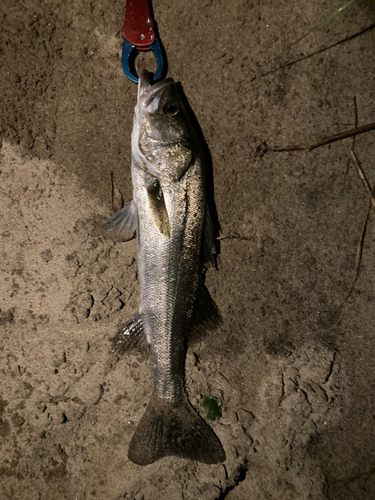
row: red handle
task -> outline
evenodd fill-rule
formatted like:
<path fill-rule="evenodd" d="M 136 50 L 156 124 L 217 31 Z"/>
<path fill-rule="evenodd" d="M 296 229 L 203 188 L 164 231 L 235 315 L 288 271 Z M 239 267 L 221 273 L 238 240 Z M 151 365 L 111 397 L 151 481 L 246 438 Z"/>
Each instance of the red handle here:
<path fill-rule="evenodd" d="M 153 44 L 155 40 L 154 23 L 152 18 L 151 18 L 148 0 L 127 0 L 126 5 L 125 18 L 122 30 L 124 39 L 131 44 L 138 48 L 138 50 L 146 50 Z"/>

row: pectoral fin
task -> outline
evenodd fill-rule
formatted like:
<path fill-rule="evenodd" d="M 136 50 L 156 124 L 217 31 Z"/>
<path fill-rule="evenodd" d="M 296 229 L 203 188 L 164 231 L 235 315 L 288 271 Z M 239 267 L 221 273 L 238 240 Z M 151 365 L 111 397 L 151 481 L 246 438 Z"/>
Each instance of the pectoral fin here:
<path fill-rule="evenodd" d="M 148 197 L 149 204 L 155 225 L 159 232 L 168 238 L 170 237 L 170 222 L 168 214 L 165 203 L 163 191 L 158 180 L 154 178 L 151 183 L 146 186 Z"/>
<path fill-rule="evenodd" d="M 130 204 L 125 206 L 97 228 L 97 233 L 101 234 L 107 238 L 120 242 L 131 240 L 135 235 L 137 224 L 137 209 L 133 200 Z"/>

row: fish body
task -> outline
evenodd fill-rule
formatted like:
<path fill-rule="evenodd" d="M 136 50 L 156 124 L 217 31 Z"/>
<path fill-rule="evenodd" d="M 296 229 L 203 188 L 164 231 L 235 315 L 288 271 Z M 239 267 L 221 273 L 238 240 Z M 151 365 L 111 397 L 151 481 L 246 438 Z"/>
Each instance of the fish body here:
<path fill-rule="evenodd" d="M 207 240 L 214 241 L 205 226 L 210 226 L 206 207 L 203 150 L 183 104 L 174 81 L 169 78 L 151 86 L 148 73 L 144 72 L 140 76 L 132 137 L 132 165 L 133 201 L 103 224 L 102 233 L 123 242 L 136 234 L 138 246 L 138 267 L 141 295 L 140 310 L 115 338 L 114 350 L 121 352 L 140 345 L 145 341 L 150 345 L 153 371 L 154 391 L 147 409 L 130 443 L 129 458 L 137 464 L 145 465 L 170 454 L 207 463 L 216 463 L 225 460 L 224 451 L 217 437 L 210 428 L 195 412 L 188 402 L 184 386 L 184 369 L 187 338 L 196 320 L 212 312 L 217 312 L 202 282 L 202 264 L 205 245 L 202 239 L 203 232 L 208 234 Z"/>

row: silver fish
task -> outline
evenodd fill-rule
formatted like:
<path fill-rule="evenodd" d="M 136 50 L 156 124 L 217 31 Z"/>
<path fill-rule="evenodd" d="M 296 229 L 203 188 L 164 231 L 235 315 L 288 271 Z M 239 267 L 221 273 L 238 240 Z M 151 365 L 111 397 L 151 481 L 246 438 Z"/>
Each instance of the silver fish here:
<path fill-rule="evenodd" d="M 203 153 L 201 144 L 194 130 L 173 79 L 168 78 L 151 86 L 148 72 L 142 72 L 139 82 L 132 137 L 132 166 L 133 200 L 104 223 L 100 230 L 102 234 L 117 241 L 127 241 L 136 235 L 138 246 L 138 267 L 141 295 L 140 309 L 114 339 L 113 350 L 119 354 L 134 348 L 140 349 L 146 343 L 150 345 L 153 369 L 154 391 L 148 406 L 134 434 L 129 447 L 128 456 L 136 464 L 147 465 L 169 454 L 206 463 L 218 463 L 225 460 L 225 453 L 219 440 L 211 429 L 189 404 L 184 387 L 184 369 L 187 337 L 198 323 L 218 324 L 219 318 L 218 311 L 202 281 L 203 261 L 208 258 L 213 246 L 212 224 L 206 206 Z"/>

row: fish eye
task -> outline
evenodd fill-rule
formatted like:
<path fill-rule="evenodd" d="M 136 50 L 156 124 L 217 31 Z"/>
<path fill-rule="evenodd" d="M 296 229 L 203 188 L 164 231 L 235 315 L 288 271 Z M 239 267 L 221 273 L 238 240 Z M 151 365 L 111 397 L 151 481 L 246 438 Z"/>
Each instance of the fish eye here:
<path fill-rule="evenodd" d="M 167 113 L 172 116 L 174 116 L 178 114 L 180 110 L 180 107 L 178 103 L 170 103 L 172 104 L 168 104 L 165 109 L 166 113 Z"/>

